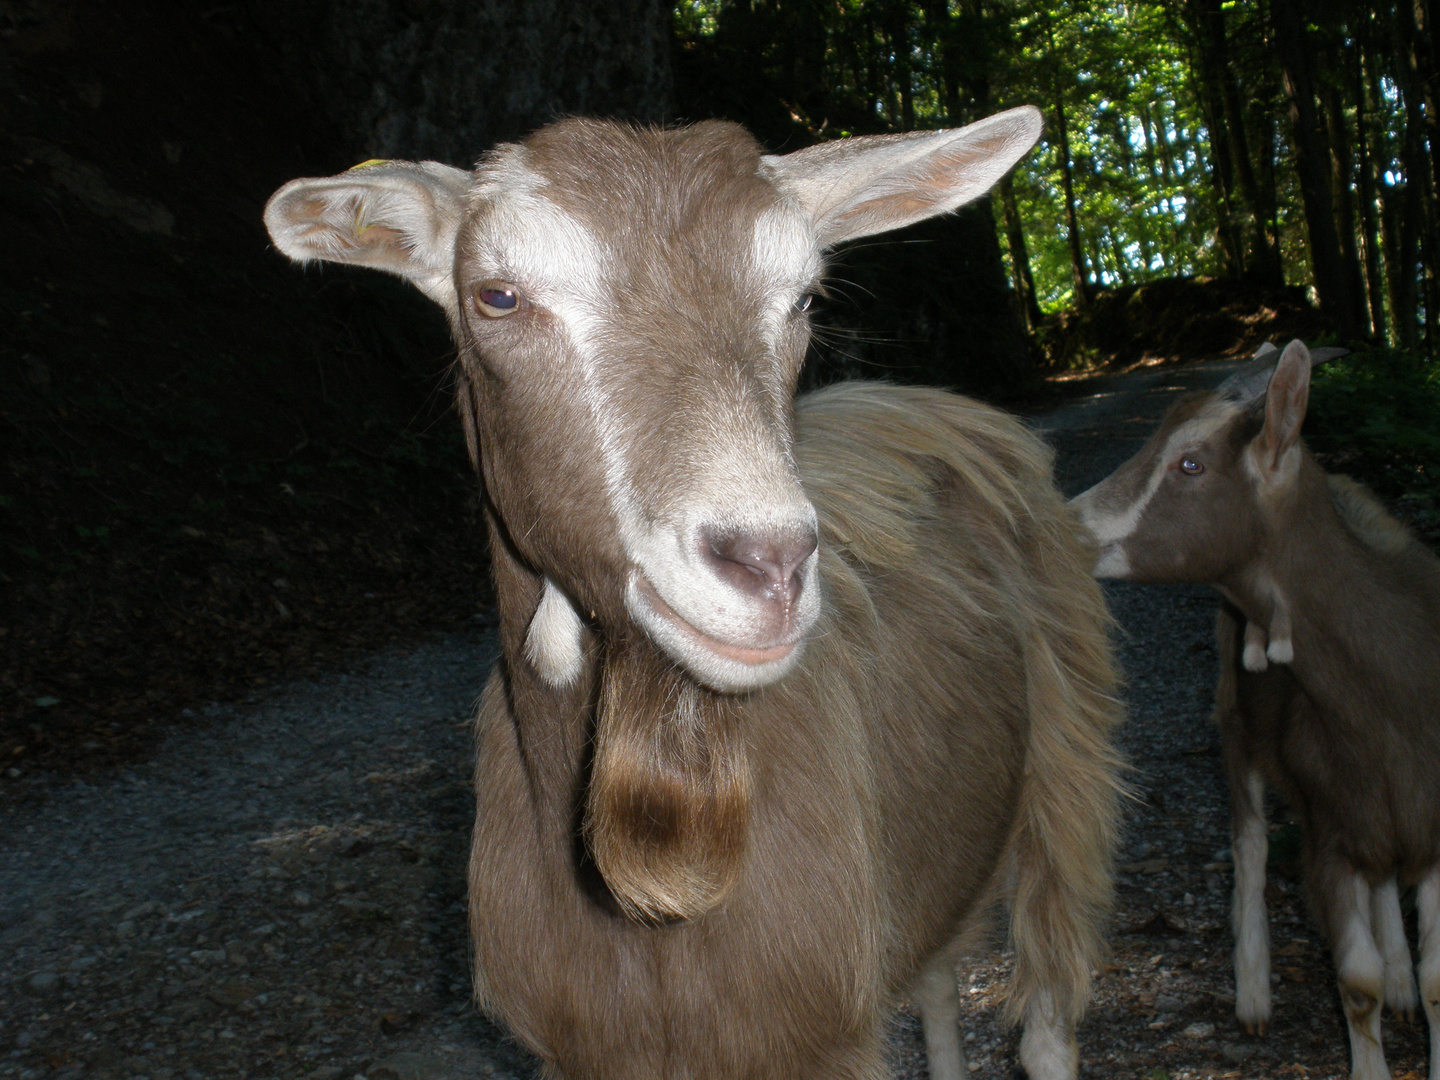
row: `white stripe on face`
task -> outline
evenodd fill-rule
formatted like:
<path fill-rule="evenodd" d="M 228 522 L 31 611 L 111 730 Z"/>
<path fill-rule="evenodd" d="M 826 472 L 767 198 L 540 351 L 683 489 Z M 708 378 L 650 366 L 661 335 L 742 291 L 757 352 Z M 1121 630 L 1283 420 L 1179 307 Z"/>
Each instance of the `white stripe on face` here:
<path fill-rule="evenodd" d="M 813 556 L 800 568 L 801 594 L 778 643 L 773 603 L 738 588 L 715 571 L 705 537 L 728 533 L 783 537 L 816 534 L 815 514 L 798 483 L 775 394 L 782 377 L 770 374 L 795 303 L 818 272 L 820 254 L 804 220 L 784 206 L 761 216 L 752 236 L 746 277 L 759 301 L 761 326 L 736 326 L 726 339 L 757 342 L 753 368 L 716 353 L 714 371 L 697 372 L 706 398 L 661 482 L 637 491 L 637 471 L 648 477 L 656 463 L 639 459 L 631 370 L 612 344 L 626 336 L 616 321 L 616 282 L 628 279 L 624 253 L 546 197 L 545 184 L 512 156 L 476 196 L 491 201 L 468 241 L 472 272 L 514 282 L 563 336 L 571 367 L 563 376 L 574 380 L 601 460 L 606 494 L 624 552 L 635 569 L 627 586 L 628 608 L 656 641 L 698 678 L 717 689 L 742 689 L 772 681 L 795 663 L 801 639 L 819 613 L 818 558 Z M 550 628 L 564 625 L 566 642 L 576 637 L 548 589 L 535 628 L 536 656 L 546 656 Z M 707 341 L 682 342 L 696 358 L 707 357 Z M 789 652 L 775 661 L 735 660 L 735 656 L 767 656 L 776 649 Z M 640 579 L 659 597 L 660 606 L 646 601 Z M 757 308 L 742 304 L 734 317 L 753 318 Z"/>
<path fill-rule="evenodd" d="M 525 167 L 519 153 L 506 157 L 500 170 L 478 189 L 478 195 L 493 200 L 483 228 L 471 241 L 476 266 L 520 287 L 532 303 L 548 312 L 560 326 L 571 356 L 577 360 L 583 401 L 602 463 L 608 501 L 625 536 L 634 536 L 641 518 L 630 481 L 631 472 L 617 406 L 606 391 L 601 374 L 601 355 L 598 345 L 610 326 L 615 270 L 615 255 L 581 222 L 565 212 L 543 194 L 547 181 Z"/>
<path fill-rule="evenodd" d="M 1132 560 L 1125 548 L 1125 542 L 1135 535 L 1151 503 L 1165 480 L 1171 466 L 1188 449 L 1198 445 L 1233 418 L 1237 410 L 1232 404 L 1215 402 L 1193 417 L 1178 425 L 1148 462 L 1148 472 L 1144 486 L 1128 503 L 1117 508 L 1112 505 L 1118 494 L 1117 472 L 1074 498 L 1070 501 L 1084 525 L 1100 546 L 1101 552 L 1094 572 L 1096 576 L 1123 578 L 1131 572 Z"/>

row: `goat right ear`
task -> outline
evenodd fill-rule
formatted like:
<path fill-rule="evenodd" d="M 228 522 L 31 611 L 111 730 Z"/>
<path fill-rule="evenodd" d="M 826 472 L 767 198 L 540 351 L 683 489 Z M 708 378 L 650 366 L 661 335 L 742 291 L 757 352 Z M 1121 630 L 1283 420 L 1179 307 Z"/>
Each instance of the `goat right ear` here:
<path fill-rule="evenodd" d="M 988 117 L 964 128 L 838 139 L 787 154 L 766 156 L 763 162 L 781 188 L 798 201 L 813 222 L 822 245 L 830 247 L 847 240 L 896 229 L 950 211 L 985 194 L 1036 144 L 1044 124 L 1040 111 L 1033 107 L 1020 107 Z"/>
<path fill-rule="evenodd" d="M 265 205 L 264 222 L 279 251 L 298 262 L 321 260 L 373 267 L 405 277 L 455 318 L 459 310 L 453 281 L 454 247 L 472 177 L 469 172 L 432 162 L 369 162 L 334 177 L 294 180 L 280 188 Z"/>
<path fill-rule="evenodd" d="M 1264 426 L 1258 438 L 1263 464 L 1273 472 L 1280 466 L 1285 455 L 1297 441 L 1307 408 L 1312 362 L 1310 353 L 1302 341 L 1297 339 L 1288 344 L 1276 364 L 1266 392 Z"/>

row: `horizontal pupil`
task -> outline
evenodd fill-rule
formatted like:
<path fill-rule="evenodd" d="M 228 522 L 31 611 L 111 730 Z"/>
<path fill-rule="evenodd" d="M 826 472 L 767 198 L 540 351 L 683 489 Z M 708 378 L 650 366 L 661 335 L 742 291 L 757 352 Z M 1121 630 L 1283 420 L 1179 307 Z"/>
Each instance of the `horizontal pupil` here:
<path fill-rule="evenodd" d="M 480 292 L 480 300 L 488 306 L 501 309 L 507 309 L 515 306 L 517 299 L 516 293 L 512 290 L 493 290 L 487 289 Z"/>

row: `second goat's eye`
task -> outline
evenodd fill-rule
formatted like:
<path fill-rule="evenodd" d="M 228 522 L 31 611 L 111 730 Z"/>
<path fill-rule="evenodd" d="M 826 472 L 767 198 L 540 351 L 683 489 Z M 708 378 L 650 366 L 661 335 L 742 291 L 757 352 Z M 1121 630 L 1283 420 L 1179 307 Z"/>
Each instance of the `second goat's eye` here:
<path fill-rule="evenodd" d="M 812 293 L 805 293 L 797 301 L 795 305 L 796 312 L 805 312 L 809 310 L 813 304 L 816 295 Z"/>
<path fill-rule="evenodd" d="M 497 318 L 510 314 L 522 307 L 522 296 L 513 284 L 497 281 L 485 281 L 474 287 L 473 294 L 476 309 L 486 317 Z"/>
<path fill-rule="evenodd" d="M 1180 470 L 1187 475 L 1194 476 L 1199 475 L 1204 472 L 1204 465 L 1190 457 L 1183 457 L 1179 463 Z"/>

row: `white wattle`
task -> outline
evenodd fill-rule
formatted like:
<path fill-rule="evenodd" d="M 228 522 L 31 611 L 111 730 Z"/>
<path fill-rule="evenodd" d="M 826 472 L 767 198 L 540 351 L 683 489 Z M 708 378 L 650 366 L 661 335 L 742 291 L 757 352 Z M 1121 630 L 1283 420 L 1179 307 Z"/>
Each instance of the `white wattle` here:
<path fill-rule="evenodd" d="M 583 666 L 582 622 L 578 613 L 564 593 L 547 576 L 542 597 L 528 629 L 525 645 L 525 656 L 545 683 L 558 689 L 569 686 L 578 678 Z"/>

